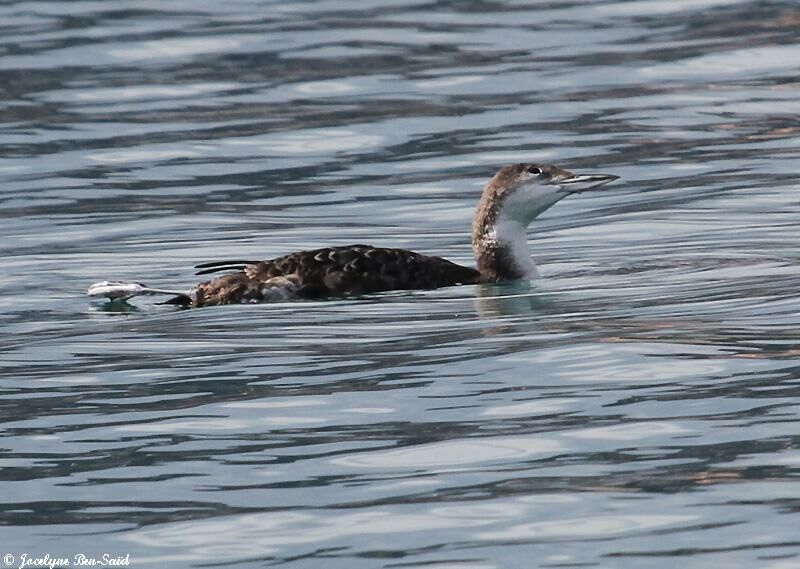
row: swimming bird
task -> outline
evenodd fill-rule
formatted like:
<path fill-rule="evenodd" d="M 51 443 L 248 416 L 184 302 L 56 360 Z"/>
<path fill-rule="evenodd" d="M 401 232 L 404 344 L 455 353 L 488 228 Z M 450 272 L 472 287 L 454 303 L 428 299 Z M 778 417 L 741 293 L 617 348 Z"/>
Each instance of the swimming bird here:
<path fill-rule="evenodd" d="M 475 268 L 460 265 L 445 259 L 402 249 L 376 247 L 361 244 L 330 247 L 293 253 L 266 261 L 248 260 L 216 261 L 197 265 L 199 275 L 223 271 L 233 271 L 183 291 L 152 288 L 140 283 L 105 281 L 93 284 L 86 293 L 90 296 L 103 296 L 112 300 L 125 299 L 140 295 L 174 295 L 164 303 L 190 307 L 276 301 L 297 298 L 313 298 L 356 295 L 402 289 L 430 289 L 449 286 L 538 278 L 538 271 L 528 249 L 526 229 L 535 218 L 565 197 L 594 188 L 615 180 L 618 176 L 603 174 L 578 175 L 552 165 L 520 163 L 503 167 L 486 184 L 474 216 L 472 227 L 472 248 L 476 263 Z"/>

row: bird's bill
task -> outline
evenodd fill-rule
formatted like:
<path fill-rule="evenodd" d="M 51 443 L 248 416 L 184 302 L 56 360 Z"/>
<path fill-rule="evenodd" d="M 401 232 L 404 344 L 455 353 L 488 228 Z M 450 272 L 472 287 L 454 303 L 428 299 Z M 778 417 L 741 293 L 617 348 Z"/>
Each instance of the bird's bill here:
<path fill-rule="evenodd" d="M 562 189 L 570 193 L 581 192 L 598 187 L 619 178 L 619 176 L 607 174 L 588 174 L 584 175 L 574 175 L 558 182 Z"/>

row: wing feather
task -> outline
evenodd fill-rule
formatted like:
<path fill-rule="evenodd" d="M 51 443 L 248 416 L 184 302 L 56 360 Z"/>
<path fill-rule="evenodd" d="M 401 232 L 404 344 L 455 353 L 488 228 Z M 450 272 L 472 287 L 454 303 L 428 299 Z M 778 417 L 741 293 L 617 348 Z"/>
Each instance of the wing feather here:
<path fill-rule="evenodd" d="M 252 262 L 238 260 L 203 263 L 197 266 L 202 274 L 225 270 L 240 271 L 218 277 L 197 287 L 205 300 L 202 305 L 267 301 L 275 296 L 267 292 L 271 284 L 287 278 L 291 280 L 293 295 L 297 297 L 312 297 L 362 294 L 401 289 L 426 289 L 479 282 L 480 274 L 476 269 L 459 265 L 438 257 L 433 257 L 402 249 L 380 248 L 360 244 L 297 252 L 266 261 Z"/>

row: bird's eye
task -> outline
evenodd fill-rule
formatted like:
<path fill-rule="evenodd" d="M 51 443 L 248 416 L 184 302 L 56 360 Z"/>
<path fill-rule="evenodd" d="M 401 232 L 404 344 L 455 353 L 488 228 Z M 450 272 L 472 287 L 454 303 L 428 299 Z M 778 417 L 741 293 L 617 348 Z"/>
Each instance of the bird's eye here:
<path fill-rule="evenodd" d="M 541 168 L 535 166 L 531 166 L 528 170 L 528 172 L 534 175 L 538 175 L 542 174 L 542 172 Z"/>

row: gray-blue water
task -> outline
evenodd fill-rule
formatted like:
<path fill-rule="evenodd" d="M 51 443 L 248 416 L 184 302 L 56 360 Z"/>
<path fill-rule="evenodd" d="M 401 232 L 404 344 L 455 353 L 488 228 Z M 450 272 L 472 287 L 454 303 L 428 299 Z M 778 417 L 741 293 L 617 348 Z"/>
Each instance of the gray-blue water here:
<path fill-rule="evenodd" d="M 800 230 L 800 8 L 795 1 L 668 0 L 560 2 L 405 0 L 290 2 L 20 1 L 0 5 L 0 418 L 0 556 L 9 568 L 31 558 L 127 558 L 132 567 L 453 568 L 471 569 L 548 567 L 784 569 L 800 567 Z M 268 258 L 305 248 L 362 242 L 409 248 L 470 264 L 469 225 L 482 185 L 499 166 L 518 161 L 551 162 L 570 169 L 621 175 L 616 184 L 560 202 L 533 225 L 528 237 L 544 278 L 532 285 L 470 286 L 335 300 L 178 311 L 138 298 L 127 312 L 87 300 L 84 288 L 96 280 L 118 278 L 178 289 L 194 284 L 193 264 L 227 258 Z"/>

